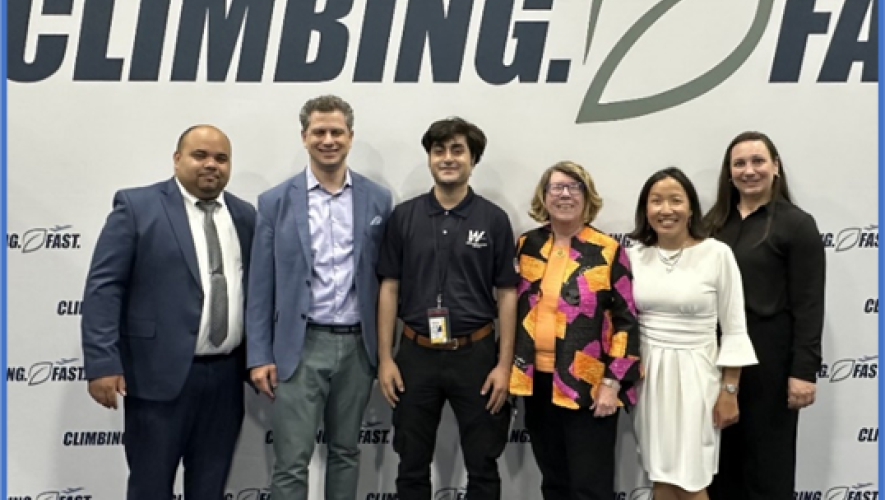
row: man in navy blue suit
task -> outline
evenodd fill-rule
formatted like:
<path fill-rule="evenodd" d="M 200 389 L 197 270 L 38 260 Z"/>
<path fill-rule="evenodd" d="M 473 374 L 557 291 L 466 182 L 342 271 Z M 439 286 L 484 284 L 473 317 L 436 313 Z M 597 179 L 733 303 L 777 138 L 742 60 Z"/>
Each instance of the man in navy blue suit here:
<path fill-rule="evenodd" d="M 104 407 L 117 409 L 117 395 L 123 396 L 125 434 L 124 443 L 129 472 L 127 500 L 171 499 L 178 464 L 184 461 L 184 496 L 190 500 L 221 500 L 243 418 L 245 286 L 254 229 L 255 211 L 250 204 L 224 191 L 231 172 L 231 144 L 225 133 L 210 125 L 197 125 L 181 134 L 174 156 L 174 178 L 153 185 L 118 191 L 95 249 L 86 284 L 82 315 L 82 338 L 89 395 Z"/>
<path fill-rule="evenodd" d="M 361 423 L 375 375 L 377 345 L 375 320 L 378 288 L 375 266 L 384 224 L 392 208 L 391 192 L 349 169 L 346 161 L 353 139 L 353 110 L 347 102 L 336 96 L 322 96 L 308 101 L 301 109 L 302 139 L 309 157 L 308 168 L 259 196 L 247 311 L 247 356 L 253 384 L 274 400 L 271 414 L 275 460 L 270 496 L 276 500 L 306 500 L 308 495 L 308 466 L 313 453 L 318 425 L 323 421 L 328 445 L 324 499 L 330 500 L 354 500 L 357 490 L 360 449 L 358 445 Z"/>

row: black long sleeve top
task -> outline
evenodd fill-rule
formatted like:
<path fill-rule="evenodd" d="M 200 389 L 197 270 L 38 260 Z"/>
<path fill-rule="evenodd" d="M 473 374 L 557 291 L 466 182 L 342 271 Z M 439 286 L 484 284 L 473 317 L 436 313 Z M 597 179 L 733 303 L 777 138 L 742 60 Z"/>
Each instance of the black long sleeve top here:
<path fill-rule="evenodd" d="M 792 332 L 784 332 L 791 335 L 792 357 L 790 376 L 814 383 L 821 363 L 821 340 L 823 328 L 825 291 L 825 255 L 824 246 L 815 221 L 812 216 L 785 200 L 779 200 L 765 205 L 743 219 L 737 209 L 733 209 L 726 222 L 716 237 L 732 248 L 742 275 L 746 308 L 749 315 L 764 318 L 786 313 L 792 316 Z M 748 320 L 748 328 L 753 329 L 752 322 Z"/>

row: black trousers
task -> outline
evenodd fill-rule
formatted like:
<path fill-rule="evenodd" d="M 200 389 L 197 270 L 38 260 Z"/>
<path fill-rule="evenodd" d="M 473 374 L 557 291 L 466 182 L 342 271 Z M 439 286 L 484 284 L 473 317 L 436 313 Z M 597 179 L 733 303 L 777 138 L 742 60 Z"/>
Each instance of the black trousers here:
<path fill-rule="evenodd" d="M 541 492 L 544 500 L 611 500 L 614 496 L 615 450 L 617 438 L 617 412 L 611 416 L 598 418 L 593 416 L 593 411 L 586 409 L 571 410 L 552 404 L 552 374 L 535 371 L 533 385 L 533 395 L 525 398 L 525 424 L 530 436 L 532 449 L 542 476 Z"/>
<path fill-rule="evenodd" d="M 748 329 L 760 364 L 742 369 L 738 399 L 740 414 L 740 422 L 722 431 L 721 438 L 719 471 L 708 490 L 711 500 L 792 500 L 795 487 L 796 451 L 799 411 L 787 408 L 789 370 L 791 361 L 791 321 L 787 315 L 763 320 L 748 315 Z"/>
<path fill-rule="evenodd" d="M 437 433 L 444 404 L 448 401 L 456 417 L 465 467 L 468 475 L 467 498 L 474 500 L 498 500 L 502 497 L 497 461 L 507 443 L 511 412 L 508 404 L 494 416 L 485 408 L 489 398 L 479 393 L 489 373 L 497 363 L 497 349 L 495 335 L 489 334 L 478 342 L 453 351 L 446 351 L 424 348 L 404 336 L 396 359 L 405 387 L 393 412 L 394 437 L 392 444 L 400 459 L 396 486 L 399 500 L 431 500 L 430 466 L 433 459 Z"/>
<path fill-rule="evenodd" d="M 244 413 L 242 370 L 240 366 L 242 359 L 234 355 L 200 358 L 196 358 L 181 393 L 173 401 L 153 401 L 126 396 L 124 400 L 124 447 L 129 469 L 127 500 L 151 500 L 172 498 L 176 471 L 182 460 L 184 467 L 184 497 L 190 500 L 220 500 L 224 498 L 224 491 Z"/>

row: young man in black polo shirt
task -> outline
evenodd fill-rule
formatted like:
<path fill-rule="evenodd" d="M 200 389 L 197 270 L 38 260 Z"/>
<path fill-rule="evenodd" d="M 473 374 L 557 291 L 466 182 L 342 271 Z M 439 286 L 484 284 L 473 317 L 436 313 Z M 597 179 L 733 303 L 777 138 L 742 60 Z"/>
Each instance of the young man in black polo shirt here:
<path fill-rule="evenodd" d="M 396 483 L 400 500 L 431 500 L 430 468 L 443 406 L 448 400 L 457 419 L 468 480 L 467 497 L 473 500 L 498 500 L 501 494 L 497 460 L 506 445 L 510 419 L 507 401 L 515 331 L 517 273 L 514 268 L 515 244 L 509 218 L 501 208 L 473 192 L 468 181 L 486 146 L 486 137 L 478 127 L 457 117 L 434 122 L 421 139 L 435 184 L 430 192 L 397 205 L 387 224 L 377 268 L 382 279 L 378 310 L 379 370 L 378 377 L 384 396 L 394 408 L 393 423 L 395 430 L 393 449 L 401 456 Z M 395 360 L 392 355 L 393 335 L 397 316 L 404 321 L 403 337 Z M 496 340 L 494 319 L 498 319 L 499 344 Z"/>

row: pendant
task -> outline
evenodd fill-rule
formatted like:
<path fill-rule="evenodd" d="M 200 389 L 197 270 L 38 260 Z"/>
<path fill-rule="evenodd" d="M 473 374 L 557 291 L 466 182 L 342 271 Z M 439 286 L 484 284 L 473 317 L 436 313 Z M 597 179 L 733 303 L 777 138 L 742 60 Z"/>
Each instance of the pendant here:
<path fill-rule="evenodd" d="M 671 273 L 680 260 L 683 253 L 684 247 L 674 254 L 670 256 L 666 256 L 661 252 L 660 248 L 657 248 L 657 252 L 659 259 L 665 267 L 665 269 L 668 274 Z"/>

